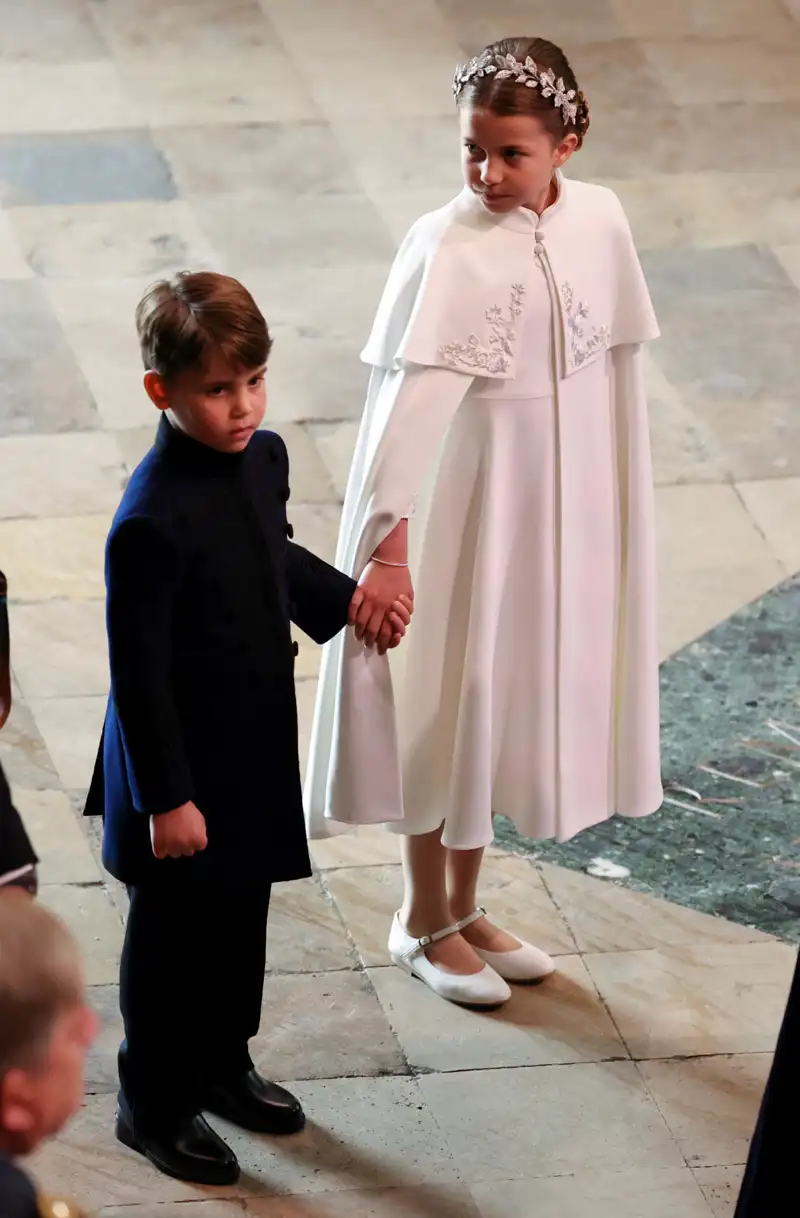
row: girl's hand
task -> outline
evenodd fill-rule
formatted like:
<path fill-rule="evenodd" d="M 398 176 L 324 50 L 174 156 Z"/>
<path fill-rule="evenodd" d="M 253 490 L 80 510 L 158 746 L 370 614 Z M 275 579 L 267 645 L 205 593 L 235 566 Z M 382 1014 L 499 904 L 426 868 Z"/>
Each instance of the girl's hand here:
<path fill-rule="evenodd" d="M 413 612 L 413 602 L 405 596 L 401 596 L 394 605 L 385 619 L 379 633 L 376 645 L 379 654 L 384 655 L 388 649 L 396 648 L 403 638 L 410 623 Z"/>
<path fill-rule="evenodd" d="M 385 620 L 394 610 L 395 603 L 403 596 L 410 604 L 409 612 L 413 611 L 414 592 L 408 567 L 395 567 L 371 561 L 365 569 L 351 602 L 348 623 L 354 627 L 356 637 L 368 647 L 374 647 Z"/>

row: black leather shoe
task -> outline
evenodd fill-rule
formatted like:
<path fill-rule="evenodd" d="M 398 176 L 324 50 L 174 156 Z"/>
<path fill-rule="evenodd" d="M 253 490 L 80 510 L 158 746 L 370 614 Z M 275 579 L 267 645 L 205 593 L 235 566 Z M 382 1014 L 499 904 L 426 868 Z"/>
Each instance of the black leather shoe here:
<path fill-rule="evenodd" d="M 298 1100 L 289 1092 L 276 1084 L 266 1081 L 254 1069 L 232 1082 L 214 1085 L 206 1094 L 203 1109 L 249 1131 L 273 1135 L 292 1134 L 300 1131 L 305 1126 L 305 1116 Z"/>
<path fill-rule="evenodd" d="M 135 1131 L 127 1116 L 118 1107 L 116 1118 L 116 1137 L 122 1144 L 144 1156 L 160 1171 L 166 1175 L 184 1181 L 205 1185 L 229 1186 L 238 1180 L 240 1172 L 239 1164 L 233 1152 L 200 1115 L 183 1120 L 173 1131 L 160 1133 Z"/>

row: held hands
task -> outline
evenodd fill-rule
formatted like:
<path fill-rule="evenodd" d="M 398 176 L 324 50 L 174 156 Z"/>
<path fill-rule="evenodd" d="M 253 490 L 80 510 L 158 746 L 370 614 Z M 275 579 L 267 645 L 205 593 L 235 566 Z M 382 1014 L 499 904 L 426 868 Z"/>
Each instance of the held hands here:
<path fill-rule="evenodd" d="M 365 569 L 351 602 L 349 617 L 349 622 L 354 628 L 356 637 L 369 648 L 377 646 L 380 653 L 397 646 L 404 635 L 413 613 L 414 593 L 408 567 L 390 566 L 371 561 Z"/>
<path fill-rule="evenodd" d="M 190 856 L 205 849 L 207 845 L 207 835 L 205 818 L 193 802 L 188 802 L 166 813 L 150 817 L 150 829 L 153 854 L 159 859 Z"/>

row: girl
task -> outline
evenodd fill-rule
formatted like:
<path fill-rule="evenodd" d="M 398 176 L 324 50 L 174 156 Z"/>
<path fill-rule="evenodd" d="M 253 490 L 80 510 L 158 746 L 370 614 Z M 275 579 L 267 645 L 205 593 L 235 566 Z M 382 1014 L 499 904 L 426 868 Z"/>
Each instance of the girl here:
<path fill-rule="evenodd" d="M 380 821 L 402 834 L 405 900 L 390 929 L 391 958 L 449 1000 L 494 1005 L 511 996 L 507 981 L 535 981 L 553 970 L 547 955 L 494 926 L 475 900 L 482 853 L 493 837 L 492 813 L 505 814 L 527 837 L 564 839 L 616 813 L 641 816 L 661 806 L 651 471 L 640 344 L 657 336 L 657 326 L 626 219 L 613 192 L 561 176 L 589 129 L 589 109 L 563 51 L 545 40 L 512 39 L 493 44 L 456 74 L 454 89 L 460 119 L 465 189 L 451 204 L 415 223 L 396 258 L 363 358 L 373 370 L 343 513 L 337 564 L 361 578 L 354 616 L 357 637 L 372 643 L 389 604 L 412 591 L 407 541 L 421 544 L 416 570 L 416 614 L 402 673 L 351 637 L 331 643 L 323 662 L 306 796 L 311 837 Z"/>

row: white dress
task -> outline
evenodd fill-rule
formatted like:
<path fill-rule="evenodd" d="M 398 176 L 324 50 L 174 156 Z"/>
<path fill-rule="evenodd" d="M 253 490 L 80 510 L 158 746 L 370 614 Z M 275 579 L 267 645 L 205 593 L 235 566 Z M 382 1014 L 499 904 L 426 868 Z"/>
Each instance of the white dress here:
<path fill-rule="evenodd" d="M 513 335 L 513 376 L 469 375 L 471 362 L 481 374 L 492 369 L 474 342 L 438 345 L 449 353 L 446 367 L 406 361 L 375 375 L 344 514 L 340 560 L 357 574 L 397 513 L 380 510 L 426 482 L 411 524 L 416 610 L 408 639 L 392 657 L 392 681 L 379 657 L 358 652 L 351 639 L 333 643 L 323 666 L 306 797 L 312 837 L 352 823 L 383 821 L 401 833 L 425 833 L 444 823 L 443 842 L 451 848 L 475 848 L 492 842 L 492 813 L 506 815 L 526 837 L 563 839 L 613 814 L 644 815 L 661 805 L 651 474 L 639 344 L 593 342 L 601 330 L 581 328 L 581 340 L 592 358 L 577 360 L 568 377 L 558 350 L 562 329 L 547 242 L 549 218 L 564 201 L 560 200 L 539 219 L 525 283 L 525 308 Z M 394 734 L 394 749 L 382 746 L 381 735 Z M 358 528 L 357 502 L 366 505 Z"/>

